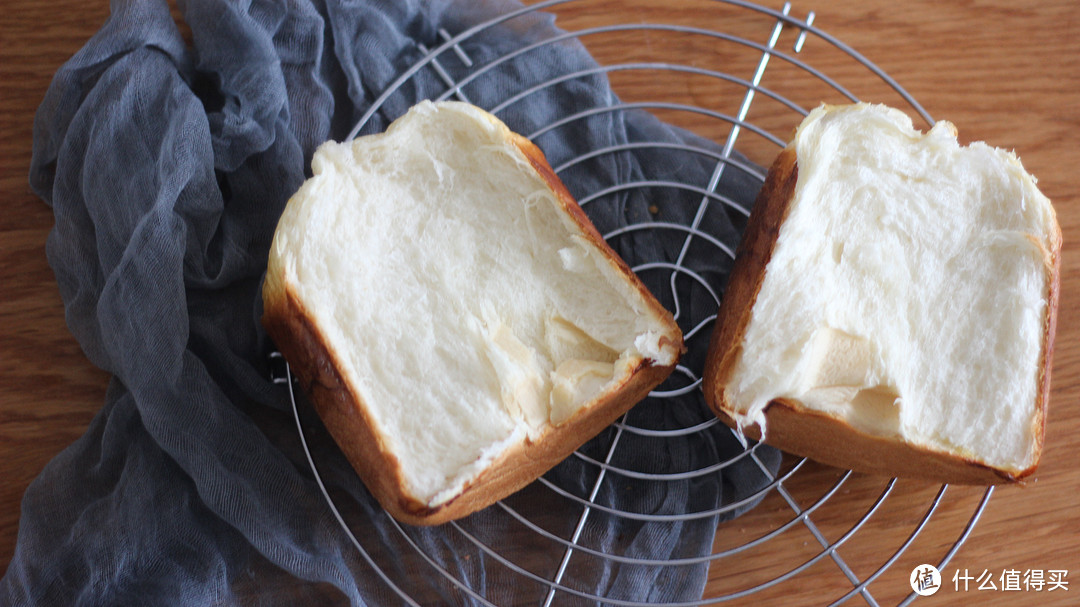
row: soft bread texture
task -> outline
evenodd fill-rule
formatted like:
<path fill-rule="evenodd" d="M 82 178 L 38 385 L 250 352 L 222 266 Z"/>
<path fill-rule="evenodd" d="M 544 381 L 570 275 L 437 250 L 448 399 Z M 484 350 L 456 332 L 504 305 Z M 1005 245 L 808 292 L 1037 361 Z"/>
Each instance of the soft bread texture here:
<path fill-rule="evenodd" d="M 876 105 L 821 106 L 808 115 L 771 168 L 747 225 L 712 338 L 703 380 L 706 400 L 721 419 L 752 437 L 824 463 L 860 471 L 954 483 L 980 484 L 1023 480 L 1036 470 L 1042 448 L 1059 286 L 1061 235 L 1053 208 L 1014 155 L 979 142 L 960 147 L 953 125 L 940 121 L 924 135 L 913 128 L 910 118 L 898 110 Z"/>
<path fill-rule="evenodd" d="M 313 175 L 288 203 L 275 234 L 263 289 L 265 326 L 289 362 L 326 425 L 371 492 L 394 518 L 413 524 L 437 524 L 469 514 L 524 486 L 560 461 L 645 396 L 671 372 L 682 350 L 682 335 L 670 315 L 602 239 L 534 145 L 479 108 L 456 102 L 421 102 L 381 134 L 320 146 L 312 161 Z"/>

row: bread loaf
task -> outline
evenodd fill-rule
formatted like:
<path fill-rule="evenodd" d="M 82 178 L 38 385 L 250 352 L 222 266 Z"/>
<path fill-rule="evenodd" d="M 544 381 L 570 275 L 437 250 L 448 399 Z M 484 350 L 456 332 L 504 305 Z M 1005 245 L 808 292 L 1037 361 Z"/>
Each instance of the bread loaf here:
<path fill-rule="evenodd" d="M 275 234 L 263 289 L 265 327 L 287 359 L 324 423 L 371 492 L 393 517 L 411 524 L 436 524 L 467 515 L 531 482 L 630 408 L 671 372 L 682 349 L 682 335 L 672 318 L 606 244 L 551 169 L 540 150 L 487 113 L 468 104 L 422 102 L 391 124 L 385 133 L 320 146 L 312 161 L 313 174 L 288 203 Z"/>
<path fill-rule="evenodd" d="M 863 104 L 820 107 L 810 113 L 772 166 L 741 243 L 712 338 L 704 379 L 705 398 L 719 417 L 747 434 L 793 453 L 852 470 L 946 482 L 980 484 L 1023 480 L 1035 472 L 1042 450 L 1059 285 L 1061 235 L 1053 208 L 1014 154 L 981 143 L 959 146 L 953 125 L 940 121 L 924 135 L 897 109 Z"/>

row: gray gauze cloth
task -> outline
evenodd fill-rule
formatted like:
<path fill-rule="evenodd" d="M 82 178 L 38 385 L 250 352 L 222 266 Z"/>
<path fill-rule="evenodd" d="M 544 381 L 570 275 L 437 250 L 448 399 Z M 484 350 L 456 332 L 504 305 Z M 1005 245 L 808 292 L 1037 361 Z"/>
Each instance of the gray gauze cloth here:
<path fill-rule="evenodd" d="M 261 284 L 271 238 L 282 207 L 306 177 L 313 150 L 324 140 L 344 138 L 377 98 L 442 39 L 522 7 L 498 0 L 462 3 L 340 0 L 188 0 L 180 6 L 191 37 L 187 43 L 164 0 L 115 0 L 105 25 L 56 75 L 36 116 L 30 184 L 56 214 L 46 250 L 65 304 L 67 323 L 91 361 L 112 375 L 104 406 L 83 436 L 48 464 L 24 495 L 16 552 L 0 586 L 2 605 L 402 604 L 398 589 L 422 604 L 540 604 L 577 529 L 577 546 L 561 577 L 555 604 L 594 604 L 601 599 L 676 601 L 701 597 L 717 524 L 755 504 L 779 463 L 778 452 L 759 446 L 749 452 L 719 423 L 682 437 L 637 431 L 683 428 L 709 418 L 692 378 L 679 371 L 660 389 L 686 393 L 673 398 L 649 398 L 541 480 L 503 502 L 457 523 L 421 529 L 398 525 L 379 509 L 303 400 L 299 405 L 315 460 L 346 521 L 377 567 L 364 559 L 329 509 L 307 464 L 286 386 L 272 382 L 274 347 L 261 328 Z M 718 147 L 637 111 L 623 111 L 596 64 L 574 38 L 528 47 L 562 34 L 548 15 L 529 13 L 470 35 L 461 46 L 472 67 L 448 51 L 437 68 L 423 65 L 380 106 L 361 132 L 378 132 L 418 100 L 448 95 L 444 74 L 458 81 L 482 71 L 461 90 L 472 103 L 491 109 L 516 132 L 533 136 L 603 234 L 645 221 L 690 225 L 717 162 Z M 670 309 L 678 303 L 684 331 L 697 327 L 683 366 L 699 370 L 731 259 L 703 237 L 693 239 L 673 287 L 669 279 L 688 232 L 666 227 L 614 235 L 610 242 Z M 700 220 L 700 231 L 733 250 L 746 220 L 728 201 L 750 208 L 761 178 L 730 164 Z M 625 185 L 670 181 L 690 187 Z M 600 467 L 617 441 L 605 474 Z"/>

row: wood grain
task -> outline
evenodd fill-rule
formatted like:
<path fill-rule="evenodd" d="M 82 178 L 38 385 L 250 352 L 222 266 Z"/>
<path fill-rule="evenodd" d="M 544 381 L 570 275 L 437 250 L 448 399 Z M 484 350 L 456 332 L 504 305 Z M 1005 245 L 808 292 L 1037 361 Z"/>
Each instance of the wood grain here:
<path fill-rule="evenodd" d="M 21 497 L 27 486 L 51 458 L 81 435 L 103 401 L 107 376 L 89 363 L 65 325 L 63 309 L 56 282 L 45 258 L 45 241 L 53 219 L 49 208 L 31 192 L 28 180 L 34 114 L 56 70 L 99 28 L 108 11 L 107 3 L 65 3 L 61 5 L 23 1 L 11 3 L 0 15 L 0 194 L 4 209 L 0 214 L 0 406 L 0 569 L 5 571 L 14 551 Z"/>
<path fill-rule="evenodd" d="M 982 517 L 945 572 L 948 578 L 958 568 L 972 572 L 1036 569 L 1068 569 L 1070 590 L 1052 593 L 952 592 L 951 587 L 924 602 L 932 604 L 1077 604 L 1080 591 L 1080 465 L 1080 254 L 1079 146 L 1080 120 L 1080 19 L 1073 1 L 820 0 L 795 4 L 795 16 L 816 10 L 816 25 L 859 51 L 902 84 L 934 116 L 956 123 L 963 141 L 982 140 L 1017 151 L 1057 209 L 1065 240 L 1061 301 L 1046 449 L 1036 484 L 996 490 Z M 0 16 L 0 227 L 0 537 L 0 571 L 5 570 L 15 548 L 21 494 L 49 460 L 79 436 L 102 404 L 108 377 L 86 360 L 64 323 L 62 304 L 44 248 L 52 220 L 50 210 L 27 185 L 34 113 L 55 71 L 100 27 L 108 12 L 107 2 L 8 0 Z M 808 560 L 820 558 L 794 579 L 733 603 L 825 604 L 851 590 L 831 554 L 822 556 L 817 538 L 800 522 L 780 542 L 767 542 L 711 568 L 707 597 L 765 581 Z M 900 480 L 876 512 L 836 551 L 859 580 L 871 576 L 909 535 L 939 487 Z M 669 3 L 613 0 L 557 7 L 560 25 L 573 29 L 607 21 L 606 12 L 617 11 L 633 21 L 666 21 L 738 31 L 748 39 L 764 43 L 773 20 L 705 2 L 688 2 L 676 11 Z M 661 53 L 669 60 L 750 77 L 758 57 L 714 40 L 677 37 L 654 31 L 644 41 L 621 35 L 587 37 L 584 42 L 604 64 L 641 59 Z M 880 604 L 894 604 L 907 594 L 907 575 L 915 565 L 940 559 L 962 531 L 983 492 L 977 488 L 949 488 L 924 532 L 869 588 Z M 667 79 L 639 71 L 611 75 L 616 91 L 626 100 L 675 100 L 735 114 L 743 89 L 704 78 Z M 811 517 L 821 535 L 831 542 L 846 535 L 888 487 L 884 479 L 853 475 Z M 862 99 L 904 104 L 889 87 L 821 39 L 811 38 L 799 57 L 825 70 Z M 794 510 L 782 497 L 773 494 L 750 514 L 720 527 L 716 549 L 733 548 L 792 519 Z M 773 60 L 762 84 L 780 88 L 806 107 L 838 94 L 788 64 Z M 794 502 L 807 509 L 840 479 L 841 472 L 809 462 L 786 485 Z M 760 97 L 750 117 L 778 134 L 794 127 L 791 111 Z M 657 114 L 722 142 L 730 130 L 717 122 L 670 112 Z M 773 144 L 745 134 L 739 148 L 763 165 L 777 152 Z M 797 33 L 787 28 L 778 43 L 788 53 Z"/>

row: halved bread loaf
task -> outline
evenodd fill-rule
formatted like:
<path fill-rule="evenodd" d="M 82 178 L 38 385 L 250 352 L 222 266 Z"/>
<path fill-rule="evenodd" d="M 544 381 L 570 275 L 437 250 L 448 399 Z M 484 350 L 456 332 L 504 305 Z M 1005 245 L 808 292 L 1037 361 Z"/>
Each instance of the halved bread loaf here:
<path fill-rule="evenodd" d="M 822 106 L 809 114 L 771 168 L 748 223 L 714 330 L 704 378 L 705 397 L 719 417 L 749 435 L 785 450 L 842 468 L 945 482 L 978 484 L 1021 480 L 1035 472 L 1042 448 L 1059 284 L 1061 236 L 1053 208 L 1013 154 L 978 143 L 960 147 L 953 125 L 941 121 L 925 134 L 916 131 L 905 113 L 881 105 Z"/>
<path fill-rule="evenodd" d="M 671 372 L 682 349 L 682 335 L 671 317 L 605 243 L 551 169 L 540 150 L 487 113 L 468 104 L 422 102 L 392 124 L 386 133 L 320 146 L 312 161 L 313 175 L 289 201 L 275 234 L 263 289 L 265 326 L 290 364 L 332 435 L 374 496 L 396 519 L 413 524 L 436 524 L 469 514 L 530 483 L 630 408 Z"/>

